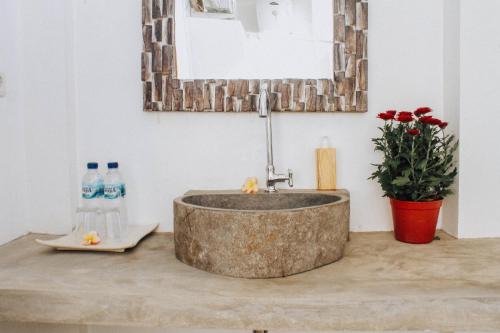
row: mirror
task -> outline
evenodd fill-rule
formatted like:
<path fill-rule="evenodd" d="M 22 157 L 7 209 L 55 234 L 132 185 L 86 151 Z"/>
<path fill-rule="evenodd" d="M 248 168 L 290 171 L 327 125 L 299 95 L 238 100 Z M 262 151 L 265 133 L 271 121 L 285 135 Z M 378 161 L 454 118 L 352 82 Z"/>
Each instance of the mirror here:
<path fill-rule="evenodd" d="M 257 112 L 259 92 L 262 87 L 268 87 L 272 111 L 295 112 L 366 112 L 368 95 L 368 4 L 367 0 L 142 0 L 142 16 L 143 50 L 141 54 L 141 80 L 143 84 L 143 111 L 240 112 Z"/>
<path fill-rule="evenodd" d="M 333 71 L 333 4 L 331 0 L 196 0 L 184 1 L 179 0 L 179 8 L 176 12 L 176 34 L 178 62 L 178 76 L 187 79 L 221 78 L 226 79 L 246 79 L 263 78 L 276 79 L 289 77 L 305 79 L 313 79 L 331 78 Z"/>

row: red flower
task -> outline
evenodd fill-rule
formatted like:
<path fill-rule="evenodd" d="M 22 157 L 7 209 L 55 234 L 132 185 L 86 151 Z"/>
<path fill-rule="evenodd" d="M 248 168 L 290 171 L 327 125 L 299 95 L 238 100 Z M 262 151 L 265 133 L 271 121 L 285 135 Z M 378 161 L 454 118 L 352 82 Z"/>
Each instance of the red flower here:
<path fill-rule="evenodd" d="M 394 119 L 394 115 L 390 114 L 386 112 L 384 113 L 379 113 L 377 116 L 377 118 L 379 118 L 385 121 L 387 120 L 391 120 Z"/>
<path fill-rule="evenodd" d="M 419 121 L 425 124 L 434 125 L 438 125 L 439 127 L 442 123 L 441 120 L 437 119 L 438 118 L 434 118 L 431 116 L 424 116 L 419 118 Z"/>
<path fill-rule="evenodd" d="M 414 112 L 415 115 L 418 116 L 419 116 L 432 112 L 432 109 L 428 107 L 421 107 L 417 109 Z"/>
<path fill-rule="evenodd" d="M 447 127 L 448 126 L 448 122 L 441 122 L 439 125 L 440 128 L 443 129 Z"/>
<path fill-rule="evenodd" d="M 416 129 L 411 129 L 407 130 L 407 133 L 411 135 L 416 136 L 420 135 L 420 130 Z"/>
<path fill-rule="evenodd" d="M 413 115 L 411 112 L 403 111 L 398 113 L 395 119 L 398 121 L 406 123 L 409 122 L 413 121 Z"/>
<path fill-rule="evenodd" d="M 386 111 L 386 115 L 387 114 L 394 116 L 396 115 L 397 111 L 395 110 L 390 110 Z"/>

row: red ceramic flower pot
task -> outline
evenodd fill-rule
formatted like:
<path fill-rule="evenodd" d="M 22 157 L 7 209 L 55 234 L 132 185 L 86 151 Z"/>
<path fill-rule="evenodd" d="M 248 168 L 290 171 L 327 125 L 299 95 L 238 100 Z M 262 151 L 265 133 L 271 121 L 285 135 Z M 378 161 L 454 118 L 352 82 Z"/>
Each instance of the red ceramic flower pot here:
<path fill-rule="evenodd" d="M 442 200 L 439 200 L 427 202 L 422 202 L 402 201 L 390 198 L 390 201 L 392 209 L 395 237 L 398 241 L 416 244 L 423 244 L 432 242 L 435 236 L 436 229 L 440 208 L 442 204 Z"/>

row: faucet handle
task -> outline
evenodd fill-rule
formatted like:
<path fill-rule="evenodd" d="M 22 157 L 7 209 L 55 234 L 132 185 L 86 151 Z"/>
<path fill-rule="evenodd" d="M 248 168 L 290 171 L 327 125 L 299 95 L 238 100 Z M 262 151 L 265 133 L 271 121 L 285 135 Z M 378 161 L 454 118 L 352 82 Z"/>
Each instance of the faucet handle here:
<path fill-rule="evenodd" d="M 293 171 L 290 169 L 288 169 L 288 181 L 289 187 L 293 187 L 294 186 L 293 177 Z"/>

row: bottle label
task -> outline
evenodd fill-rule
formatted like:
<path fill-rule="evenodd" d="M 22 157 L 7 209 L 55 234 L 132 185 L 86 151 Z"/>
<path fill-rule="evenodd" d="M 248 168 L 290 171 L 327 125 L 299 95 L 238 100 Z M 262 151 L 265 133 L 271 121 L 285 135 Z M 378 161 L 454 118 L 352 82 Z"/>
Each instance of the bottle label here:
<path fill-rule="evenodd" d="M 107 199 L 116 199 L 120 197 L 124 197 L 125 195 L 125 185 L 123 184 L 105 184 L 104 189 L 104 198 Z"/>
<path fill-rule="evenodd" d="M 92 199 L 101 197 L 103 194 L 103 187 L 101 183 L 95 183 L 93 184 L 82 184 L 82 198 L 85 199 Z"/>

